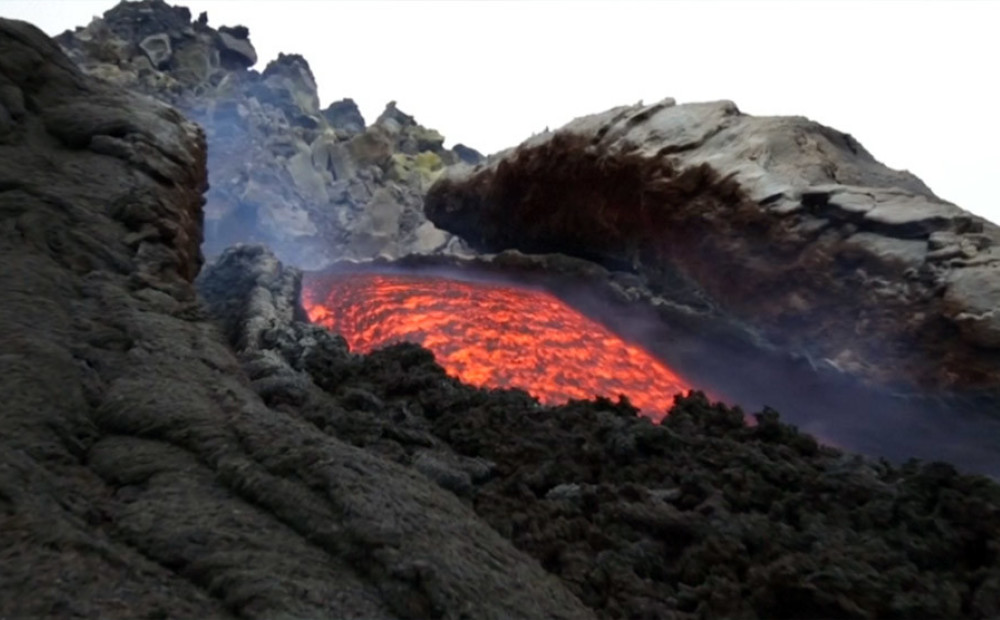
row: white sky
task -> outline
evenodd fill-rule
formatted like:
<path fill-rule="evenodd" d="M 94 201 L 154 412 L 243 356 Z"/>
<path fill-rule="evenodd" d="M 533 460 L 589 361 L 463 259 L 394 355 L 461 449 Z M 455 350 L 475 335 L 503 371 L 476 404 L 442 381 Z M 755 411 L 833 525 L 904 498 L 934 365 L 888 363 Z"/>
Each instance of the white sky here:
<path fill-rule="evenodd" d="M 451 144 L 461 142 L 487 153 L 517 144 L 532 133 L 617 105 L 675 97 L 679 102 L 731 99 L 746 113 L 803 115 L 853 135 L 886 165 L 913 171 L 941 197 L 1000 223 L 1000 199 L 989 184 L 1000 168 L 1000 124 L 997 119 L 1000 49 L 1000 1 L 881 2 L 800 0 L 796 2 L 712 1 L 457 1 L 190 0 L 177 2 L 196 14 L 207 10 L 211 26 L 246 24 L 260 57 L 259 70 L 280 51 L 301 53 L 310 63 L 319 84 L 322 106 L 342 97 L 353 97 L 370 123 L 390 99 L 423 124 L 440 130 Z M 85 23 L 113 6 L 112 0 L 0 0 L 0 16 L 29 20 L 52 35 Z"/>

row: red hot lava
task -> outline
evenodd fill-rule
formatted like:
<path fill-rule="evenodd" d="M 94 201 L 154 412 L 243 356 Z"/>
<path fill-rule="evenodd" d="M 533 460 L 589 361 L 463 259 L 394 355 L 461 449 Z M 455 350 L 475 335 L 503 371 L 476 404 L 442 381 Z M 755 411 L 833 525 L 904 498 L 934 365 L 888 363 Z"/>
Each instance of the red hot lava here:
<path fill-rule="evenodd" d="M 444 369 L 468 384 L 489 387 L 519 387 L 548 405 L 603 395 L 614 398 L 623 393 L 643 412 L 659 418 L 672 404 L 674 395 L 691 387 L 668 367 L 640 347 L 626 342 L 602 325 L 582 315 L 548 292 L 515 287 L 412 275 L 354 274 L 307 278 L 302 300 L 311 320 L 343 335 L 353 351 L 365 352 L 403 340 L 418 343 L 432 351 Z"/>

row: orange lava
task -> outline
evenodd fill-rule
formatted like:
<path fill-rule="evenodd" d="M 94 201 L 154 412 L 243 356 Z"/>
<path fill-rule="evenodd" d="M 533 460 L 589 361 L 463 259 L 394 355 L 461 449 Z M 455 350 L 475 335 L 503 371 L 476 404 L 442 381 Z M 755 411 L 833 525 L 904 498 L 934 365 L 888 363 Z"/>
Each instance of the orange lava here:
<path fill-rule="evenodd" d="M 602 395 L 614 398 L 624 393 L 639 410 L 658 418 L 672 405 L 674 395 L 692 387 L 643 348 L 626 342 L 600 324 L 584 316 L 547 292 L 529 289 L 424 276 L 369 274 L 307 277 L 302 300 L 311 320 L 343 335 L 353 351 L 365 352 L 401 341 L 416 342 L 431 350 L 447 372 L 472 385 L 491 387 L 521 387 L 548 405 Z"/>

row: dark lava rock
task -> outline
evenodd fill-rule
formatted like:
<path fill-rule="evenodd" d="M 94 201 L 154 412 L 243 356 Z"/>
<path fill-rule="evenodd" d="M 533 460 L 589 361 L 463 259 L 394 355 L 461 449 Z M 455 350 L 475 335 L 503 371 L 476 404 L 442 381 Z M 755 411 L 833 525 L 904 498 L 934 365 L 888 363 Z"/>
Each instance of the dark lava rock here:
<path fill-rule="evenodd" d="M 989 617 L 1000 573 L 1000 486 L 986 477 L 960 475 L 950 464 L 911 461 L 900 466 L 835 450 L 781 422 L 776 412 L 765 408 L 748 422 L 742 410 L 710 402 L 699 392 L 677 398 L 662 425 L 652 423 L 624 401 L 576 401 L 560 407 L 542 407 L 524 392 L 471 388 L 446 375 L 428 351 L 411 344 L 394 345 L 365 356 L 351 354 L 340 337 L 295 321 L 294 278 L 263 248 L 243 247 L 227 251 L 202 277 L 201 287 L 224 325 L 244 325 L 230 336 L 251 376 L 268 364 L 284 375 L 284 400 L 290 400 L 303 381 L 310 386 L 310 399 L 296 408 L 325 433 L 387 456 L 454 492 L 495 530 L 535 558 L 602 618 L 838 618 Z M 247 303 L 223 302 L 227 290 L 244 292 Z"/>
<path fill-rule="evenodd" d="M 0 95 L 9 125 L 0 140 L 0 393 L 0 617 L 181 618 L 585 618 L 593 616 L 566 587 L 482 521 L 467 504 L 421 473 L 333 437 L 309 419 L 331 418 L 333 409 L 295 410 L 318 391 L 305 374 L 292 393 L 267 358 L 284 332 L 307 334 L 318 331 L 294 318 L 289 306 L 254 298 L 274 288 L 282 299 L 295 299 L 295 275 L 283 269 L 259 287 L 252 271 L 226 281 L 243 300 L 254 338 L 241 342 L 241 353 L 262 352 L 262 359 L 244 369 L 196 295 L 192 280 L 199 273 L 203 193 L 206 187 L 204 134 L 171 107 L 84 76 L 46 35 L 24 22 L 0 20 Z M 300 361 L 319 376 L 341 364 L 346 351 L 320 334 L 313 354 L 300 347 Z M 435 474 L 455 490 L 473 477 Z M 432 460 L 435 473 L 454 465 Z"/>

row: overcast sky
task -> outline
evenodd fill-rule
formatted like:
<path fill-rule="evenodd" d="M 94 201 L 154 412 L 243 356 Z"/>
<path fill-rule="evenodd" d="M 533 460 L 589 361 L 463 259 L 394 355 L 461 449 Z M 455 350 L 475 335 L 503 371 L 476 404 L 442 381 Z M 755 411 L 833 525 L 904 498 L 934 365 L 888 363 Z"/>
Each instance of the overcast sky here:
<path fill-rule="evenodd" d="M 545 127 L 556 128 L 574 117 L 618 105 L 674 97 L 680 102 L 731 99 L 746 113 L 765 115 L 800 114 L 852 134 L 885 164 L 915 172 L 941 197 L 1000 223 L 1000 201 L 988 183 L 1000 173 L 1000 124 L 997 120 L 1000 2 L 808 1 L 787 2 L 721 1 L 530 1 L 364 2 L 304 0 L 192 0 L 183 3 L 196 15 L 207 10 L 211 26 L 246 24 L 260 57 L 259 70 L 279 52 L 299 52 L 312 64 L 323 105 L 346 96 L 355 99 L 370 122 L 391 99 L 423 124 L 440 130 L 451 144 L 461 142 L 488 153 L 513 145 Z M 114 5 L 111 0 L 0 0 L 0 16 L 30 20 L 51 35 L 82 24 Z"/>

